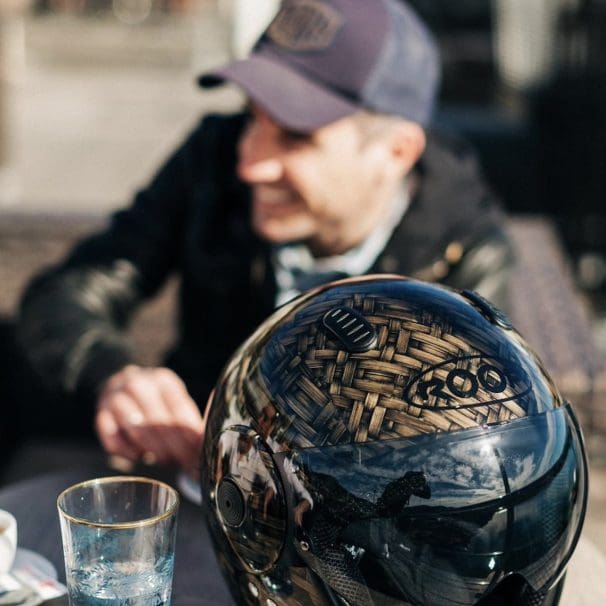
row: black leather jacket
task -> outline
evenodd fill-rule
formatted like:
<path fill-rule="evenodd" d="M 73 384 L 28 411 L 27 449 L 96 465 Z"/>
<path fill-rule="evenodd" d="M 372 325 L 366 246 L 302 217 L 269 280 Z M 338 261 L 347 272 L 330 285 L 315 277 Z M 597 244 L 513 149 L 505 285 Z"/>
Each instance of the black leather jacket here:
<path fill-rule="evenodd" d="M 134 309 L 159 289 L 171 273 L 181 274 L 178 341 L 165 360 L 185 381 L 196 402 L 203 406 L 221 368 L 234 349 L 273 310 L 276 290 L 268 245 L 252 232 L 249 220 L 249 189 L 235 176 L 236 144 L 245 120 L 240 116 L 208 116 L 156 176 L 148 188 L 139 193 L 131 207 L 114 215 L 108 229 L 81 242 L 61 265 L 43 273 L 31 283 L 23 298 L 17 336 L 33 366 L 49 384 L 93 402 L 101 382 L 125 365 L 137 361 L 123 332 Z M 404 218 L 371 271 L 405 274 L 442 282 L 458 288 L 475 288 L 499 304 L 505 304 L 507 274 L 512 260 L 511 248 L 502 228 L 502 216 L 479 177 L 474 158 L 462 144 L 429 135 L 427 150 L 416 168 L 419 187 Z"/>

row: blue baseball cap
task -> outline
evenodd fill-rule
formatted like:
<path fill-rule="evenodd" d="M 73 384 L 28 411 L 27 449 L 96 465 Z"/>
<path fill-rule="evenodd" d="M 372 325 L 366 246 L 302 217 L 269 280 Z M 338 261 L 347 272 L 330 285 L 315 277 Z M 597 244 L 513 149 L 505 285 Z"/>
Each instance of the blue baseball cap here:
<path fill-rule="evenodd" d="M 440 79 L 440 63 L 438 49 L 432 34 L 414 11 L 402 0 L 284 0 L 279 12 L 257 42 L 248 58 L 231 63 L 198 78 L 200 85 L 207 88 L 229 81 L 236 83 L 281 126 L 300 132 L 308 132 L 362 110 L 398 116 L 426 126 L 432 115 Z"/>

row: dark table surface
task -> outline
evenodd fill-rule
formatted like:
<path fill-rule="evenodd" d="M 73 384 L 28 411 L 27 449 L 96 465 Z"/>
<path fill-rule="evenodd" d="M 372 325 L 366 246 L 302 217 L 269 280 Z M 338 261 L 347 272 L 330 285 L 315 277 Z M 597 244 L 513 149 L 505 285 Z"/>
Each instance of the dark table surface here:
<path fill-rule="evenodd" d="M 36 552 L 47 558 L 57 568 L 59 580 L 65 584 L 64 562 L 56 500 L 59 493 L 70 485 L 85 480 L 106 475 L 117 475 L 101 469 L 81 469 L 51 473 L 0 488 L 0 508 L 10 511 L 18 521 L 18 545 Z M 232 606 L 233 602 L 217 565 L 200 507 L 182 497 L 179 510 L 173 590 L 173 606 Z M 67 600 L 52 602 L 61 605 Z"/>
<path fill-rule="evenodd" d="M 0 489 L 0 508 L 10 511 L 18 520 L 19 546 L 41 554 L 53 563 L 58 572 L 59 580 L 65 582 L 63 555 L 56 501 L 58 494 L 72 484 L 92 478 L 116 474 L 106 468 L 88 463 L 68 471 L 44 473 L 34 478 L 9 484 Z M 217 565 L 200 507 L 182 498 L 179 511 L 172 606 L 234 606 L 233 602 Z M 606 577 L 606 559 L 601 551 L 583 537 L 570 564 L 561 605 L 566 606 L 593 606 L 606 603 L 606 589 L 603 582 Z M 67 599 L 46 602 L 45 606 L 67 606 Z"/>

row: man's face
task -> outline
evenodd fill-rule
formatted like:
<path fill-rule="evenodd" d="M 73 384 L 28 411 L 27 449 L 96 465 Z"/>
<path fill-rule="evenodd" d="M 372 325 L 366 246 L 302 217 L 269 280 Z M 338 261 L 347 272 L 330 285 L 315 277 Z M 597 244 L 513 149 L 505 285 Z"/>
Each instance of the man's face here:
<path fill-rule="evenodd" d="M 365 142 L 355 117 L 348 117 L 322 127 L 307 136 L 287 131 L 279 126 L 258 106 L 252 106 L 250 121 L 239 142 L 238 176 L 252 188 L 252 225 L 257 234 L 266 240 L 275 243 L 305 241 L 318 256 L 341 253 L 364 240 L 380 220 L 394 195 L 400 176 L 395 177 L 389 147 L 384 140 Z"/>

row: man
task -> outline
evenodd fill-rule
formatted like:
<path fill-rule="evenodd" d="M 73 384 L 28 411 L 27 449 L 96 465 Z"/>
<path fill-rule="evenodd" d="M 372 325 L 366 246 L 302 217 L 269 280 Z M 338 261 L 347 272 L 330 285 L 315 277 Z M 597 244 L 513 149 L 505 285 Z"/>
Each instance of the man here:
<path fill-rule="evenodd" d="M 511 252 L 495 209 L 467 150 L 460 144 L 426 135 L 440 75 L 436 46 L 426 28 L 402 0 L 378 0 L 371 6 L 359 0 L 288 0 L 247 59 L 200 78 L 202 86 L 213 86 L 227 80 L 240 84 L 251 101 L 245 115 L 207 117 L 128 209 L 115 215 L 109 228 L 78 245 L 63 264 L 38 278 L 25 293 L 19 330 L 21 342 L 38 372 L 76 398 L 80 406 L 94 407 L 96 431 L 107 453 L 189 468 L 195 466 L 203 431 L 202 409 L 220 370 L 230 353 L 274 307 L 312 286 L 338 277 L 374 272 L 400 273 L 443 282 L 459 288 L 473 288 L 502 304 Z M 163 368 L 138 367 L 122 332 L 133 310 L 176 271 L 181 277 L 179 337 Z"/>

